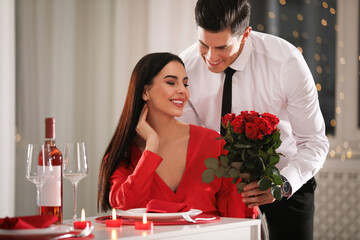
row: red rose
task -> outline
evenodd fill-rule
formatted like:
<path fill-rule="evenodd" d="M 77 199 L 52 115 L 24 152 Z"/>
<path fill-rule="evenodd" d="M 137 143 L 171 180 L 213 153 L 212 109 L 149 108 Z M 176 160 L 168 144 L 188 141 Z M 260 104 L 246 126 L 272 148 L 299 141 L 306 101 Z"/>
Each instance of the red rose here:
<path fill-rule="evenodd" d="M 225 115 L 226 116 L 221 117 L 222 122 L 224 126 L 227 126 L 228 121 L 229 122 L 231 123 L 234 119 L 236 115 L 234 114 L 236 113 L 229 113 Z"/>
<path fill-rule="evenodd" d="M 245 131 L 246 135 L 248 138 L 253 140 L 258 139 L 262 139 L 262 135 L 260 130 L 257 124 L 256 124 L 252 122 L 247 122 Z"/>
<path fill-rule="evenodd" d="M 248 111 L 245 117 L 246 122 L 254 122 L 255 118 L 256 119 L 260 116 L 258 112 L 254 111 L 250 111 L 249 113 Z"/>
<path fill-rule="evenodd" d="M 258 126 L 263 135 L 267 135 L 272 133 L 273 129 L 269 121 L 264 118 L 259 118 L 255 119 L 254 123 Z"/>
<path fill-rule="evenodd" d="M 261 116 L 269 122 L 271 126 L 272 130 L 271 134 L 272 133 L 275 133 L 277 130 L 277 126 L 279 122 L 279 118 L 276 116 L 272 114 L 268 113 L 263 113 Z"/>
<path fill-rule="evenodd" d="M 240 115 L 245 116 L 249 114 L 249 111 L 241 111 Z"/>
<path fill-rule="evenodd" d="M 245 123 L 244 119 L 242 115 L 238 115 L 238 117 L 237 115 L 233 121 L 232 121 L 231 125 L 234 131 L 235 132 L 240 134 L 244 132 L 245 128 Z"/>

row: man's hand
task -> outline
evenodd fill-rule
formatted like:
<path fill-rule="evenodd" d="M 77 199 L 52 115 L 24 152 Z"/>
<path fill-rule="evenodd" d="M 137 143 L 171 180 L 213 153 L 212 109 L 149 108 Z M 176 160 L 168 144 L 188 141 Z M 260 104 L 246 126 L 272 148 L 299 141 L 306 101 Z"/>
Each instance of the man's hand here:
<path fill-rule="evenodd" d="M 245 202 L 249 208 L 252 208 L 257 206 L 266 204 L 274 202 L 275 200 L 270 191 L 270 188 L 264 191 L 260 191 L 259 186 L 256 181 L 250 183 L 245 186 L 242 193 L 243 200 L 244 204 Z"/>

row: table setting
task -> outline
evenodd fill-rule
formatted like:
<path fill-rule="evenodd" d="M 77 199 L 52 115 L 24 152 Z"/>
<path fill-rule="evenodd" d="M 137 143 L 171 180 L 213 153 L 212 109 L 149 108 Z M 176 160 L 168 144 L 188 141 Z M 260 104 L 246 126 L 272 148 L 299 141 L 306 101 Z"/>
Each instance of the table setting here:
<path fill-rule="evenodd" d="M 30 239 L 93 239 L 94 235 L 90 233 L 95 228 L 93 224 L 99 223 L 98 229 L 102 224 L 106 228 L 122 228 L 122 226 L 131 226 L 135 231 L 144 230 L 153 230 L 154 226 L 169 225 L 201 224 L 221 221 L 220 217 L 216 217 L 202 214 L 202 210 L 194 209 L 183 203 L 175 203 L 159 200 L 154 200 L 150 201 L 146 208 L 140 208 L 124 210 L 114 209 L 112 215 L 94 217 L 92 222 L 85 218 L 85 209 L 81 210 L 81 218 L 79 219 L 77 215 L 77 188 L 80 181 L 88 175 L 88 167 L 85 144 L 84 142 L 76 142 L 74 143 L 66 143 L 62 151 L 63 155 L 56 149 L 48 143 L 42 144 L 28 144 L 26 151 L 26 178 L 36 186 L 36 197 L 37 215 L 0 218 L 0 239 L 19 239 L 23 238 Z M 73 187 L 73 218 L 59 223 L 59 216 L 43 214 L 44 203 L 46 184 L 53 184 L 56 168 L 54 151 L 56 151 L 56 160 L 61 159 L 61 171 L 62 177 L 70 181 Z"/>
<path fill-rule="evenodd" d="M 28 144 L 26 154 L 26 178 L 36 186 L 36 199 L 37 215 L 9 217 L 0 218 L 0 239 L 36 239 L 40 240 L 75 239 L 136 239 L 140 237 L 146 239 L 195 239 L 202 237 L 209 239 L 227 239 L 226 234 L 231 233 L 228 239 L 232 239 L 234 231 L 242 235 L 242 239 L 260 239 L 260 220 L 233 218 L 226 218 L 207 214 L 199 209 L 195 209 L 183 202 L 174 202 L 157 199 L 150 200 L 145 207 L 128 209 L 112 209 L 112 215 L 86 217 L 85 209 L 81 209 L 81 218 L 77 217 L 77 191 L 78 183 L 88 175 L 88 165 L 85 144 L 84 142 L 65 143 L 62 153 L 55 145 L 55 120 L 48 117 L 45 121 L 46 128 L 45 144 Z M 73 191 L 73 217 L 63 221 L 63 185 L 63 177 L 72 183 Z"/>
<path fill-rule="evenodd" d="M 232 239 L 234 231 L 239 231 L 243 239 L 260 239 L 260 220 L 232 218 L 227 218 L 205 214 L 202 210 L 193 208 L 183 203 L 154 199 L 149 202 L 144 208 L 136 208 L 124 210 L 114 208 L 111 215 L 86 217 L 84 208 L 79 219 L 77 215 L 77 204 L 76 200 L 77 186 L 80 180 L 87 176 L 88 168 L 84 143 L 67 143 L 63 149 L 64 156 L 62 164 L 62 177 L 67 179 L 73 184 L 73 218 L 62 221 L 59 225 L 58 215 L 42 215 L 41 198 L 43 186 L 51 180 L 54 169 L 52 165 L 51 156 L 52 150 L 43 144 L 29 144 L 27 151 L 27 165 L 26 176 L 29 181 L 35 184 L 37 195 L 36 202 L 38 215 L 0 218 L 0 239 L 36 239 L 40 240 L 73 239 L 80 239 L 84 240 L 91 239 L 136 239 L 140 237 L 146 239 L 197 239 L 203 237 L 207 239 L 213 239 L 221 237 L 225 239 Z M 232 233 L 227 238 L 226 233 Z"/>
<path fill-rule="evenodd" d="M 234 236 L 241 236 L 242 240 L 261 240 L 260 228 L 261 222 L 259 219 L 247 219 L 223 217 L 218 217 L 214 220 L 197 220 L 198 217 L 203 215 L 197 215 L 190 218 L 196 221 L 196 223 L 191 223 L 179 218 L 175 220 L 169 220 L 164 222 L 153 220 L 152 227 L 147 228 L 145 223 L 144 225 L 144 229 L 136 227 L 135 222 L 144 223 L 140 220 L 127 220 L 121 217 L 123 224 L 119 227 L 112 227 L 106 226 L 105 221 L 110 216 L 98 216 L 90 217 L 89 219 L 94 227 L 95 227 L 93 233 L 97 239 L 127 239 L 125 240 L 139 239 L 202 239 L 234 239 Z M 127 221 L 130 224 L 126 224 Z M 175 224 L 170 224 L 171 222 Z"/>
<path fill-rule="evenodd" d="M 55 224 L 58 219 L 55 215 L 33 215 L 32 216 L 8 217 L 0 219 L 0 239 L 54 239 L 54 237 L 62 236 L 65 234 L 71 234 L 75 235 L 83 232 L 75 229 L 71 226 L 65 225 L 57 225 Z M 93 239 L 94 237 L 88 227 L 86 237 L 81 239 Z"/>
<path fill-rule="evenodd" d="M 76 225 L 77 221 L 76 208 L 76 196 L 77 186 L 80 180 L 87 176 L 88 168 L 85 146 L 85 142 L 66 143 L 63 150 L 64 156 L 62 160 L 62 154 L 54 145 L 54 129 L 46 129 L 46 134 L 52 136 L 52 138 L 47 137 L 44 144 L 32 143 L 28 144 L 26 151 L 26 178 L 36 186 L 36 197 L 37 215 L 10 217 L 0 218 L 0 239 L 52 239 L 56 237 L 64 236 L 68 239 L 76 239 L 80 237 L 83 239 L 93 239 L 94 237 L 91 233 L 94 227 L 90 225 L 79 229 Z M 72 225 L 66 225 L 62 224 L 62 181 L 61 177 L 68 179 L 73 184 L 73 197 L 74 203 L 73 208 L 74 212 Z M 59 194 L 54 194 L 60 198 L 57 206 L 47 195 L 54 193 L 48 189 L 54 188 L 54 184 L 61 184 Z M 58 214 L 47 214 L 49 209 L 58 211 Z M 47 119 L 46 122 L 50 120 L 50 125 L 54 123 L 52 119 Z M 56 180 L 60 177 L 61 181 Z M 62 237 L 57 239 L 64 239 Z"/>
<path fill-rule="evenodd" d="M 94 218 L 94 221 L 109 228 L 116 227 L 131 227 L 135 232 L 141 230 L 153 232 L 154 227 L 161 226 L 187 225 L 194 224 L 199 224 L 212 223 L 221 221 L 221 217 L 202 214 L 201 210 L 192 208 L 183 203 L 178 203 L 154 199 L 147 204 L 146 208 L 137 208 L 124 210 L 116 209 L 112 209 L 112 215 L 108 215 Z"/>
<path fill-rule="evenodd" d="M 168 201 L 153 199 L 147 204 L 146 208 L 137 208 L 125 210 L 117 210 L 113 209 L 113 216 L 104 216 L 95 218 L 95 221 L 99 223 L 104 223 L 109 219 L 113 219 L 115 215 L 115 217 L 121 219 L 123 225 L 141 225 L 141 220 L 143 224 L 150 221 L 154 225 L 177 225 L 198 224 L 209 223 L 221 221 L 221 218 L 218 216 L 214 216 L 202 213 L 202 210 L 192 208 L 183 203 L 168 202 Z M 116 213 L 114 216 L 114 211 Z"/>

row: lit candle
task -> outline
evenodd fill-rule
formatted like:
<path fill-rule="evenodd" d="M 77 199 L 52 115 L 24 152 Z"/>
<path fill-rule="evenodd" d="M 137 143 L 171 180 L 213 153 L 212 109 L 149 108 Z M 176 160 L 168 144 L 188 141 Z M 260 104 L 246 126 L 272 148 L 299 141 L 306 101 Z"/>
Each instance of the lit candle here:
<path fill-rule="evenodd" d="M 143 221 L 141 222 L 136 222 L 134 223 L 135 227 L 135 229 L 140 230 L 152 230 L 153 228 L 153 222 L 151 221 L 147 221 L 146 213 L 144 213 L 143 217 Z"/>
<path fill-rule="evenodd" d="M 86 210 L 82 209 L 81 216 L 81 221 L 75 221 L 74 224 L 74 228 L 77 229 L 82 229 L 86 228 L 87 224 L 90 228 L 91 226 L 91 222 L 89 221 L 85 221 L 85 211 Z"/>
<path fill-rule="evenodd" d="M 105 220 L 105 223 L 107 227 L 118 227 L 122 226 L 122 219 L 117 219 L 116 216 L 116 211 L 113 207 L 112 214 L 112 219 L 109 219 Z"/>

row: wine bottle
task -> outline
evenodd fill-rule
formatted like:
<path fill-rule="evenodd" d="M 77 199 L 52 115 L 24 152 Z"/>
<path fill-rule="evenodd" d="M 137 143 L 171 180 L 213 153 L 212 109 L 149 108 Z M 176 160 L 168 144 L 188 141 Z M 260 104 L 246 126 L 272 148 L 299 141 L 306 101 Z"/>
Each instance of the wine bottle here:
<path fill-rule="evenodd" d="M 63 191 L 62 168 L 62 155 L 60 151 L 55 144 L 55 118 L 45 118 L 45 149 L 49 151 L 50 158 L 45 158 L 45 162 L 46 168 L 52 168 L 51 175 L 47 179 L 43 187 L 41 188 L 39 206 L 41 215 L 54 215 L 58 217 L 56 224 L 61 224 L 63 220 Z M 43 157 L 41 152 L 39 158 L 38 165 L 43 165 Z"/>

